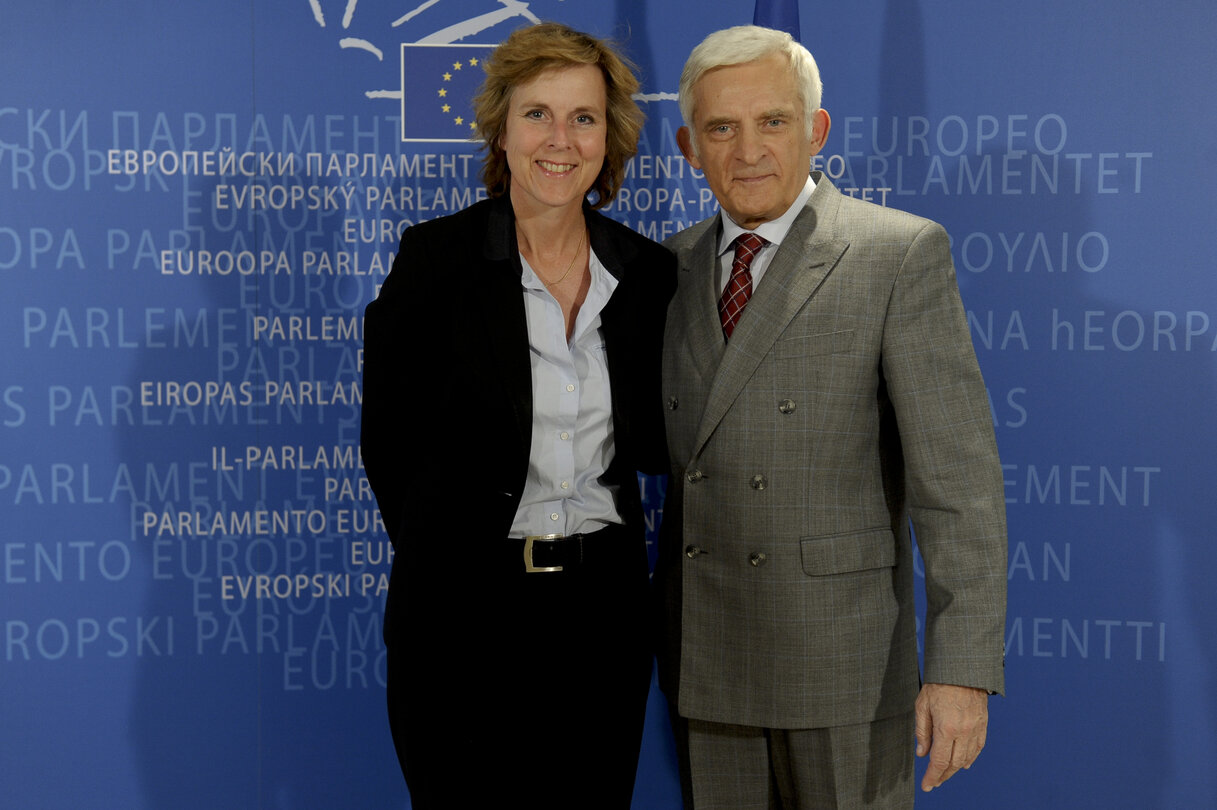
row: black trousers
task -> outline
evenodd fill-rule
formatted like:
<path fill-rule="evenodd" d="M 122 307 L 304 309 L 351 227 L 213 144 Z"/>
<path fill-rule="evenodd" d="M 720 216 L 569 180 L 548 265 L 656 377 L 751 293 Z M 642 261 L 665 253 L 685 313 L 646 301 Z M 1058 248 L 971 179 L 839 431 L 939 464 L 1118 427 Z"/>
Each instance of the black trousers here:
<path fill-rule="evenodd" d="M 534 810 L 582 808 L 628 810 L 633 792 L 651 670 L 646 615 L 648 580 L 645 544 L 641 534 L 622 527 L 608 527 L 584 538 L 574 554 L 563 555 L 561 572 L 525 573 L 521 541 L 501 539 L 450 572 L 439 566 L 426 577 L 409 576 L 418 594 L 390 594 L 390 600 L 404 596 L 411 613 L 426 611 L 431 615 L 409 617 L 409 632 L 388 639 L 388 709 L 394 742 L 415 810 L 475 809 L 520 805 Z"/>

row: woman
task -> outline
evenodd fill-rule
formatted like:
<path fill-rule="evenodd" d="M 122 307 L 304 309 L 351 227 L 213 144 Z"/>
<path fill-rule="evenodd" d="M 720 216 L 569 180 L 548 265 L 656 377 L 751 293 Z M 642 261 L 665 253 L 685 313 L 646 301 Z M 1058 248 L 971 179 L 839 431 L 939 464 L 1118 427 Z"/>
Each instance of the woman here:
<path fill-rule="evenodd" d="M 482 808 L 518 803 L 529 808 L 629 808 L 651 668 L 644 618 L 648 573 L 637 471 L 661 472 L 665 461 L 658 374 L 663 317 L 674 286 L 674 261 L 664 249 L 594 211 L 615 196 L 636 145 L 642 117 L 631 97 L 639 85 L 624 61 L 604 43 L 558 24 L 544 24 L 515 31 L 488 58 L 486 82 L 475 102 L 476 125 L 485 142 L 483 176 L 490 198 L 454 215 L 408 228 L 382 292 L 366 311 L 362 453 L 395 553 L 385 618 L 390 726 L 414 808 Z"/>

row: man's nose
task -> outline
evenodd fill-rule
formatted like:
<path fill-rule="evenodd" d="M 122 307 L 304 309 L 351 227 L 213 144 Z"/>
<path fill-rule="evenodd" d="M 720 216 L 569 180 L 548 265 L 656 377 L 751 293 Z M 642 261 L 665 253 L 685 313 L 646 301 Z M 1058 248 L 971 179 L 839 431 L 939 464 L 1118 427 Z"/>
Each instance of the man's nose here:
<path fill-rule="evenodd" d="M 765 151 L 763 141 L 759 133 L 748 127 L 740 128 L 735 145 L 736 158 L 748 164 L 754 164 L 760 160 Z"/>

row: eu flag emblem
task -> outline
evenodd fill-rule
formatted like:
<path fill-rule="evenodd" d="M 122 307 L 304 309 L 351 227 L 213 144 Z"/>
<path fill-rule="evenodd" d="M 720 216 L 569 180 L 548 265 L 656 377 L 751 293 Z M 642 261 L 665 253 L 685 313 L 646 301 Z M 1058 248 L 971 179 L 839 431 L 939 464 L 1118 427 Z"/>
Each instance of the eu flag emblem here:
<path fill-rule="evenodd" d="M 402 93 L 402 140 L 409 142 L 467 142 L 478 137 L 471 102 L 484 78 L 483 60 L 495 46 L 486 44 L 421 44 L 403 43 L 401 47 Z"/>

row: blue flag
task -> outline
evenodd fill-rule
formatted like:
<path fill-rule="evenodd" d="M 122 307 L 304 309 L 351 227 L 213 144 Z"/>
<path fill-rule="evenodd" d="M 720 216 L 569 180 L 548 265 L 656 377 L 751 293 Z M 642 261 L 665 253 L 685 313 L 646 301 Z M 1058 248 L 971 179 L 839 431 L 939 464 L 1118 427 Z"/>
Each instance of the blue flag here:
<path fill-rule="evenodd" d="M 496 46 L 463 44 L 438 45 L 402 44 L 402 141 L 464 142 L 477 137 L 471 103 L 485 76 L 481 61 Z"/>
<path fill-rule="evenodd" d="M 791 34 L 796 41 L 800 41 L 801 37 L 798 6 L 797 0 L 756 0 L 753 24 L 784 31 Z"/>

